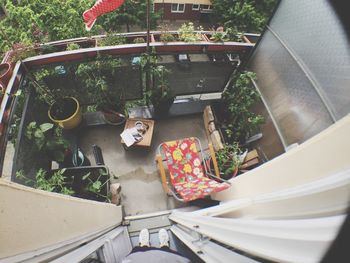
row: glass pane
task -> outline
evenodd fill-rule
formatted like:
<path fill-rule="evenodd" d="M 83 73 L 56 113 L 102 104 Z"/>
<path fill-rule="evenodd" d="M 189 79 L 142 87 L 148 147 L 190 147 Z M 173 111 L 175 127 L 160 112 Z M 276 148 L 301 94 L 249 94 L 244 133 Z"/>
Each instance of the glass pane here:
<path fill-rule="evenodd" d="M 184 11 L 184 4 L 179 4 L 179 8 L 178 11 Z"/>
<path fill-rule="evenodd" d="M 173 11 L 177 11 L 178 4 L 172 4 L 171 7 L 172 12 Z"/>

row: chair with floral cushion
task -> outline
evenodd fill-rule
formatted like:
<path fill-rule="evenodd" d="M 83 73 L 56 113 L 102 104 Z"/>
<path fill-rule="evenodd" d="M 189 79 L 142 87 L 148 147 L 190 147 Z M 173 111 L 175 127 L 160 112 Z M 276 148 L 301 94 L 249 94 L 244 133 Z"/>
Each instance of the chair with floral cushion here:
<path fill-rule="evenodd" d="M 219 192 L 230 187 L 230 183 L 210 173 L 205 161 L 204 160 L 204 154 L 200 142 L 197 138 L 192 137 L 173 141 L 163 142 L 158 148 L 158 153 L 156 157 L 162 180 L 163 187 L 166 193 L 171 194 L 179 201 L 187 202 L 206 197 L 207 196 L 213 193 Z M 169 175 L 169 179 L 167 179 L 164 164 L 164 162 L 167 166 L 167 170 Z M 211 158 L 215 158 L 214 152 L 210 146 Z"/>

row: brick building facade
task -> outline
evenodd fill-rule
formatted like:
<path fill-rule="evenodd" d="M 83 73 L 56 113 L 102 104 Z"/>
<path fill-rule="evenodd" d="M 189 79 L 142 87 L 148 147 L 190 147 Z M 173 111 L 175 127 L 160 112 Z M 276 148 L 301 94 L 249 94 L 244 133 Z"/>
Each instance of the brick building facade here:
<path fill-rule="evenodd" d="M 212 4 L 210 0 L 154 0 L 154 10 L 157 11 L 163 10 L 163 19 L 168 20 L 189 20 L 193 21 L 204 20 L 207 18 L 208 14 L 212 12 Z"/>

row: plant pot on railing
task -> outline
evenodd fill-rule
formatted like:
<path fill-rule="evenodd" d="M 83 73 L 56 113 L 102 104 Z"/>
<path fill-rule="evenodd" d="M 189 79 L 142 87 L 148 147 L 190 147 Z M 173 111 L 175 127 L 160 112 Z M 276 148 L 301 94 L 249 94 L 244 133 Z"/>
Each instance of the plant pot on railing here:
<path fill-rule="evenodd" d="M 0 103 L 5 93 L 6 88 L 4 84 L 0 81 Z"/>
<path fill-rule="evenodd" d="M 12 75 L 12 68 L 10 63 L 4 63 L 0 64 L 0 81 L 6 86 L 8 83 Z"/>
<path fill-rule="evenodd" d="M 75 98 L 71 97 L 67 97 L 58 100 L 51 105 L 48 112 L 48 115 L 50 119 L 61 127 L 65 129 L 72 129 L 76 127 L 81 123 L 82 119 L 82 114 L 81 109 L 79 103 Z"/>

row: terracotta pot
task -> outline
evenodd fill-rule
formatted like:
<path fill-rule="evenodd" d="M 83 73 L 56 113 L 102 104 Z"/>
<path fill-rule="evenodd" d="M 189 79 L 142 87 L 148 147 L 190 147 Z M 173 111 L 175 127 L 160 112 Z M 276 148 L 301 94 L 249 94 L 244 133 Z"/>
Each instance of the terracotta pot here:
<path fill-rule="evenodd" d="M 0 81 L 6 86 L 8 83 L 12 75 L 12 68 L 10 63 L 4 63 L 0 64 Z"/>
<path fill-rule="evenodd" d="M 0 80 L 0 103 L 4 95 L 6 88 L 6 87 Z"/>

